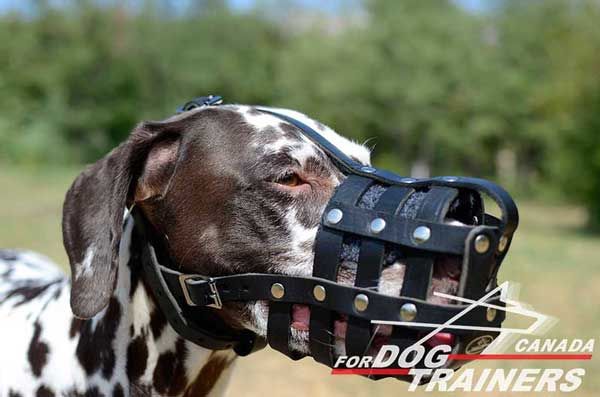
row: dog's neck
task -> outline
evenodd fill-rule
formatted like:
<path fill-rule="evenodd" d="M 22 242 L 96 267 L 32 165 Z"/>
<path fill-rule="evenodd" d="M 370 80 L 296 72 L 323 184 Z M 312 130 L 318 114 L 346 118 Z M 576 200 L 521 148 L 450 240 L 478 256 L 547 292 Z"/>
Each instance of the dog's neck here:
<path fill-rule="evenodd" d="M 123 383 L 124 395 L 139 396 L 190 396 L 223 395 L 227 384 L 236 355 L 233 351 L 212 351 L 198 346 L 178 336 L 154 302 L 154 300 L 139 276 L 142 265 L 140 251 L 137 242 L 131 240 L 133 221 L 130 216 L 125 224 L 120 251 L 120 260 L 116 289 L 108 307 L 91 320 L 95 325 L 96 331 L 101 327 L 107 328 L 116 320 L 119 324 L 113 341 L 106 339 L 106 343 L 113 343 L 113 347 L 116 373 L 126 373 Z M 104 347 L 96 346 L 97 351 L 101 352 Z"/>

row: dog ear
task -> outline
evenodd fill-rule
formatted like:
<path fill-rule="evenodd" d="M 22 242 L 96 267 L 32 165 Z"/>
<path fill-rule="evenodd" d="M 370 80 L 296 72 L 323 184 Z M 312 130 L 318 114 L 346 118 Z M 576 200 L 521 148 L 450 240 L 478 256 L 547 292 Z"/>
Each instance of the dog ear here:
<path fill-rule="evenodd" d="M 141 203 L 164 196 L 169 189 L 171 179 L 175 172 L 180 142 L 179 136 L 173 135 L 166 138 L 154 144 L 146 158 L 140 177 L 138 178 L 134 192 L 134 203 Z"/>
<path fill-rule="evenodd" d="M 90 318 L 106 307 L 115 287 L 124 210 L 135 200 L 134 195 L 147 199 L 161 192 L 161 181 L 168 180 L 167 176 L 174 171 L 180 139 L 181 122 L 142 123 L 131 134 L 128 140 L 80 174 L 76 179 L 67 193 L 63 209 L 63 240 L 70 262 L 72 281 L 71 306 L 74 314 L 81 318 Z M 140 184 L 136 183 L 140 177 Z"/>

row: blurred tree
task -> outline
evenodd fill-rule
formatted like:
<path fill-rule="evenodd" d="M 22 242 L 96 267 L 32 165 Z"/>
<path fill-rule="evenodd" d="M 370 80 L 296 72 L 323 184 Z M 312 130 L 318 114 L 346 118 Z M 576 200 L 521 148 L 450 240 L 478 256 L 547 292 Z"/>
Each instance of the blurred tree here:
<path fill-rule="evenodd" d="M 432 166 L 436 172 L 443 167 L 459 171 L 458 160 L 461 156 L 454 149 L 463 147 L 466 137 L 456 121 L 462 117 L 459 113 L 465 110 L 462 96 L 468 79 L 464 69 L 464 62 L 470 51 L 475 53 L 476 49 L 469 46 L 477 22 L 450 2 L 430 1 L 388 1 L 367 1 L 365 20 L 343 26 L 331 33 L 324 24 L 317 24 L 305 34 L 297 35 L 284 52 L 279 76 L 283 102 L 289 106 L 302 109 L 334 125 L 341 131 L 362 140 L 377 137 L 369 143 L 377 146 L 380 161 L 387 166 L 408 172 L 412 164 L 420 164 L 425 172 Z"/>
<path fill-rule="evenodd" d="M 554 36 L 548 37 L 544 42 L 549 58 L 548 66 L 551 74 L 548 83 L 541 90 L 540 97 L 544 99 L 545 121 L 552 124 L 555 133 L 547 135 L 550 140 L 548 156 L 543 166 L 549 170 L 546 184 L 560 187 L 564 197 L 571 201 L 583 203 L 588 209 L 590 230 L 600 231 L 600 32 L 597 21 L 600 17 L 600 5 L 593 1 L 584 1 L 570 7 L 562 13 L 561 23 L 554 23 Z"/>
<path fill-rule="evenodd" d="M 94 1 L 83 1 L 63 10 L 41 6 L 36 9 L 36 17 L 30 20 L 14 15 L 0 18 L 0 37 L 13 39 L 0 40 L 0 70 L 0 82 L 5 92 L 12 93 L 0 99 L 0 125 L 4 126 L 0 139 L 3 143 L 0 155 L 14 161 L 88 161 L 97 158 L 121 141 L 141 118 L 166 117 L 180 101 L 198 95 L 215 92 L 240 102 L 270 103 L 274 90 L 272 83 L 276 55 L 281 44 L 279 28 L 255 15 L 234 14 L 219 1 L 205 1 L 191 2 L 190 13 L 171 18 L 160 15 L 158 3 L 147 1 L 141 11 L 132 11 L 121 3 L 111 6 L 100 6 Z"/>

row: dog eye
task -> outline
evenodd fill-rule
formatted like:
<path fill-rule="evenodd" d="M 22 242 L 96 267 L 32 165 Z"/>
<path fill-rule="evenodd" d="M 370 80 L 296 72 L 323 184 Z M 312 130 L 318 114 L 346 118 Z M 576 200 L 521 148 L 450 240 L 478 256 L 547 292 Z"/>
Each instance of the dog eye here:
<path fill-rule="evenodd" d="M 280 178 L 275 181 L 277 184 L 284 185 L 290 187 L 295 187 L 300 185 L 304 183 L 304 181 L 295 173 L 290 173 Z"/>

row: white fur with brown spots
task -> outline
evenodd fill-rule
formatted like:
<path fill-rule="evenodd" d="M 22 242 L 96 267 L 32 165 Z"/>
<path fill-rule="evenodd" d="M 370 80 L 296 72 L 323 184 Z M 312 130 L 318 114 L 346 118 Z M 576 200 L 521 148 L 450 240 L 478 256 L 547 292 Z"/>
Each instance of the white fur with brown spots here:
<path fill-rule="evenodd" d="M 190 396 L 222 393 L 236 357 L 232 351 L 213 352 L 181 339 L 167 323 L 139 276 L 139 249 L 131 239 L 132 217 L 123 220 L 122 207 L 138 205 L 153 224 L 168 237 L 174 256 L 183 270 L 198 273 L 261 271 L 310 276 L 314 254 L 312 247 L 320 218 L 330 196 L 343 177 L 326 155 L 292 126 L 249 106 L 227 106 L 194 110 L 159 122 L 142 123 L 133 131 L 129 139 L 80 175 L 67 195 L 63 222 L 65 246 L 69 255 L 73 280 L 67 279 L 49 260 L 28 252 L 0 251 L 0 396 L 41 396 Z M 263 302 L 227 306 L 223 311 L 226 320 L 265 336 L 269 307 Z M 358 161 L 369 165 L 369 150 L 336 134 L 333 130 L 295 111 L 276 109 L 306 123 Z M 290 348 L 308 353 L 306 308 L 295 306 Z M 402 285 L 403 265 L 398 262 L 385 269 L 379 287 L 383 293 L 398 294 Z M 355 268 L 350 262 L 341 269 L 339 282 L 351 282 Z M 441 292 L 453 292 L 453 283 L 441 276 L 437 284 Z M 336 324 L 336 335 L 343 346 L 343 324 Z"/>

